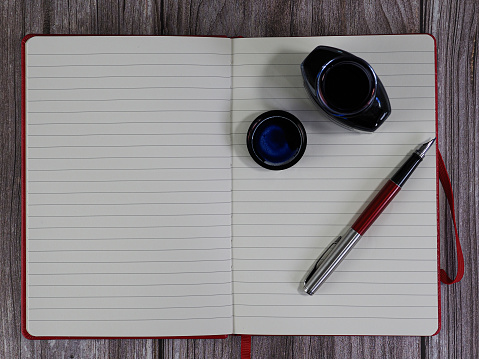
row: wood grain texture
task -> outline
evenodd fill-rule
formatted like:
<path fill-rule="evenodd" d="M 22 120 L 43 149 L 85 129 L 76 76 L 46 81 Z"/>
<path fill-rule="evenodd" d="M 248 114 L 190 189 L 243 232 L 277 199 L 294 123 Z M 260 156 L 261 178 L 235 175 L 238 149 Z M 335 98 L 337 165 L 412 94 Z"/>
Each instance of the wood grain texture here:
<path fill-rule="evenodd" d="M 0 104 L 1 117 L 0 130 L 0 150 L 1 154 L 0 167 L 0 284 L 0 315 L 2 323 L 0 327 L 0 336 L 3 340 L 0 349 L 0 357 L 9 358 L 19 357 L 22 349 L 22 337 L 20 331 L 20 252 L 20 232 L 21 228 L 20 211 L 20 169 L 21 164 L 20 133 L 21 97 L 20 50 L 19 45 L 23 30 L 23 10 L 20 2 L 2 2 L 0 6 L 2 16 L 0 18 L 1 71 L 0 76 L 2 102 Z"/>
<path fill-rule="evenodd" d="M 212 35 L 241 36 L 296 36 L 374 34 L 430 32 L 436 37 L 438 49 L 438 99 L 439 145 L 450 173 L 456 199 L 456 213 L 466 261 L 466 275 L 460 284 L 442 287 L 442 329 L 439 335 L 429 338 L 407 337 L 252 337 L 252 358 L 479 358 L 478 258 L 479 162 L 477 134 L 479 130 L 478 68 L 479 36 L 478 22 L 479 6 L 476 0 L 320 0 L 211 1 L 195 0 L 186 1 L 166 0 L 88 0 L 7 0 L 0 3 L 1 86 L 0 161 L 0 282 L 2 286 L 0 293 L 1 339 L 0 358 L 240 358 L 240 337 L 231 335 L 228 339 L 120 340 L 84 340 L 30 341 L 23 338 L 20 332 L 20 163 L 20 127 L 21 91 L 20 46 L 22 37 L 29 33 Z M 445 200 L 441 197 L 441 221 L 442 263 L 449 273 L 454 272 L 455 263 L 452 226 Z"/>
<path fill-rule="evenodd" d="M 479 207 L 479 152 L 477 136 L 479 132 L 479 67 L 478 63 L 479 41 L 479 3 L 474 0 L 451 2 L 429 0 L 423 2 L 423 29 L 435 36 L 437 41 L 438 103 L 439 145 L 451 178 L 455 197 L 456 217 L 464 255 L 466 270 L 463 280 L 459 284 L 448 286 L 442 286 L 442 330 L 437 336 L 425 339 L 425 358 L 479 358 L 479 287 L 478 259 Z M 441 210 L 442 237 L 441 258 L 442 267 L 455 276 L 456 266 L 454 239 L 454 230 L 449 209 L 443 204 Z"/>
<path fill-rule="evenodd" d="M 225 339 L 171 339 L 165 340 L 163 355 L 164 358 L 205 358 L 218 359 L 223 358 L 240 359 L 240 344 L 241 340 L 240 336 L 232 335 Z"/>

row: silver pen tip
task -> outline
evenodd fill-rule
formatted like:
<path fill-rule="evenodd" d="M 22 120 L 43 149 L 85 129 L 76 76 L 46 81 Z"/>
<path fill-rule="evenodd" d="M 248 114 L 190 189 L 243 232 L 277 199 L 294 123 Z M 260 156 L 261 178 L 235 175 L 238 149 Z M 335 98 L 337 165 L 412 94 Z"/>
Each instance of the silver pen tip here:
<path fill-rule="evenodd" d="M 433 138 L 433 139 L 421 145 L 417 148 L 415 152 L 423 159 L 426 153 L 433 144 L 435 142 L 436 138 Z"/>

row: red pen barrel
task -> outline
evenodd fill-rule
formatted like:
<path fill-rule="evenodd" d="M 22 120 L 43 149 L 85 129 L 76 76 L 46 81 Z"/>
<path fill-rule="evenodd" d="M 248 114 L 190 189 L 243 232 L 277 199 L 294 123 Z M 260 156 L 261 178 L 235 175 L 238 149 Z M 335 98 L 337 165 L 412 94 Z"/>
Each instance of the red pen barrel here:
<path fill-rule="evenodd" d="M 382 188 L 355 222 L 352 227 L 355 231 L 361 235 L 363 235 L 374 222 L 393 199 L 400 190 L 402 188 L 392 181 L 388 180 L 384 187 Z"/>

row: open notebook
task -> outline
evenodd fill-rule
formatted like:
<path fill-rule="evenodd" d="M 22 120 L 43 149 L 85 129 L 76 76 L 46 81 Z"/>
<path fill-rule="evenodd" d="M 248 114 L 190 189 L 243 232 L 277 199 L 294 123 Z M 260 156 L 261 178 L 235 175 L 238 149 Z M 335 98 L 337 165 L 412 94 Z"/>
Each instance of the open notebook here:
<path fill-rule="evenodd" d="M 351 224 L 385 181 L 418 144 L 435 137 L 435 44 L 429 35 L 231 39 L 225 38 L 115 36 L 34 36 L 24 40 L 23 193 L 23 333 L 28 337 L 149 337 L 242 334 L 305 335 L 432 335 L 438 328 L 437 198 L 435 150 L 430 152 L 404 188 L 332 276 L 313 297 L 300 293 L 300 281 L 324 247 Z M 375 134 L 362 134 L 348 131 L 329 121 L 313 104 L 303 87 L 299 64 L 318 45 L 336 46 L 363 58 L 375 68 L 391 99 L 392 114 Z M 308 143 L 304 157 L 292 169 L 272 172 L 256 165 L 247 152 L 245 140 L 247 127 L 259 113 L 274 109 L 288 110 L 300 119 L 306 128 Z"/>

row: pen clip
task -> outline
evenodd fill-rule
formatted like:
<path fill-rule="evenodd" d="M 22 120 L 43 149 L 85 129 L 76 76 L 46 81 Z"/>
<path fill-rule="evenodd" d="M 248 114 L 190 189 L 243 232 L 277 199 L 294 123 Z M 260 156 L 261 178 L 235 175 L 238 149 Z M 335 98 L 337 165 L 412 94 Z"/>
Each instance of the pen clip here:
<path fill-rule="evenodd" d="M 342 236 L 338 236 L 335 240 L 330 243 L 323 251 L 320 256 L 316 261 L 304 281 L 305 286 L 306 285 L 319 267 L 329 255 L 337 244 L 341 240 Z"/>
<path fill-rule="evenodd" d="M 336 238 L 322 253 L 311 269 L 311 271 L 307 274 L 306 279 L 303 283 L 303 289 L 308 295 L 313 295 L 345 257 L 361 237 L 361 235 L 352 228 L 348 228 L 350 229 L 344 234 Z"/>

